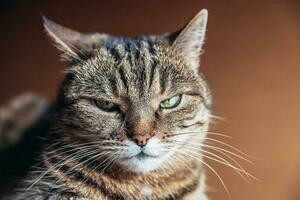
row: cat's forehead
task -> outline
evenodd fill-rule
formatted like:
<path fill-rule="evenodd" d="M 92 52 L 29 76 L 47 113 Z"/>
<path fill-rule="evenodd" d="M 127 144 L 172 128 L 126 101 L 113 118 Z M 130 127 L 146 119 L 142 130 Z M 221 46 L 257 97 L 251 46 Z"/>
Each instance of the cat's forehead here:
<path fill-rule="evenodd" d="M 199 83 L 199 78 L 192 69 L 191 69 L 184 63 L 184 59 L 169 47 L 155 40 L 155 38 L 150 36 L 130 39 L 126 38 L 119 38 L 109 41 L 103 48 L 103 46 L 96 51 L 94 57 L 89 60 L 82 65 L 75 67 L 72 71 L 79 77 L 81 86 L 87 86 L 97 92 L 101 91 L 101 95 L 118 96 L 124 96 L 138 99 L 142 97 L 150 97 L 159 93 L 168 93 L 168 95 L 179 93 L 184 90 L 195 89 Z"/>
<path fill-rule="evenodd" d="M 95 53 L 94 58 L 91 59 L 93 63 L 93 67 L 100 68 L 104 68 L 113 73 L 117 70 L 121 68 L 131 73 L 132 76 L 139 75 L 146 73 L 153 73 L 153 71 L 149 72 L 148 71 L 149 68 L 157 67 L 163 70 L 186 74 L 190 75 L 194 75 L 194 71 L 186 65 L 184 59 L 167 44 L 158 39 L 154 36 L 143 36 L 141 37 L 133 38 L 119 37 L 115 37 L 107 41 L 105 45 L 97 49 Z M 87 62 L 87 66 L 91 64 L 90 62 Z"/>
<path fill-rule="evenodd" d="M 140 37 L 133 38 L 121 37 L 112 37 L 108 40 L 106 42 L 104 46 L 115 59 L 118 59 L 123 58 L 129 55 L 133 58 L 138 59 L 144 56 L 146 56 L 155 55 L 156 51 L 156 47 L 158 42 L 157 38 L 153 36 L 142 36 Z"/>

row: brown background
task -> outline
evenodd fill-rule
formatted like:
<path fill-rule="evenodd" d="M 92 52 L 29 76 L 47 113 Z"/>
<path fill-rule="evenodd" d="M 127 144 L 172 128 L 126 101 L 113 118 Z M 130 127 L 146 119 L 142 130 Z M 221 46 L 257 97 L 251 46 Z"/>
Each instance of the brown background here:
<path fill-rule="evenodd" d="M 209 8 L 208 40 L 205 46 L 206 51 L 202 58 L 202 68 L 210 83 L 214 94 L 214 113 L 225 118 L 216 124 L 213 129 L 230 135 L 235 138 L 225 140 L 255 157 L 253 165 L 244 163 L 245 168 L 260 179 L 249 184 L 246 183 L 231 170 L 210 161 L 210 163 L 222 176 L 230 191 L 233 200 L 300 200 L 300 132 L 300 16 L 300 4 L 298 0 L 248 1 L 228 0 L 224 1 L 192 0 L 187 1 L 177 0 L 143 1 L 139 0 L 113 1 L 65 1 L 51 0 L 38 1 L 1 1 L 0 31 L 0 103 L 3 103 L 10 98 L 25 91 L 36 91 L 52 99 L 56 96 L 56 90 L 63 76 L 61 72 L 66 64 L 59 62 L 57 52 L 52 48 L 43 32 L 41 24 L 41 13 L 62 24 L 83 31 L 95 31 L 132 36 L 140 34 L 159 33 L 176 30 L 183 26 L 194 14 L 202 8 Z M 216 200 L 229 200 L 228 196 L 217 179 L 213 174 L 209 174 L 208 181 L 211 186 L 210 196 Z"/>

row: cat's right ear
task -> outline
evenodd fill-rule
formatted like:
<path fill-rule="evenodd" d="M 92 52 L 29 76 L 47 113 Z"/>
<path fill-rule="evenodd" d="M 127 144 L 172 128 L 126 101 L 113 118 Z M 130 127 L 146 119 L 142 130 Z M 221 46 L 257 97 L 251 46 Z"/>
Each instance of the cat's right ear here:
<path fill-rule="evenodd" d="M 44 27 L 46 32 L 49 36 L 54 42 L 56 47 L 62 52 L 62 57 L 66 60 L 70 62 L 84 59 L 93 52 L 96 46 L 100 46 L 105 40 L 108 36 L 104 34 L 95 33 L 91 33 L 85 34 L 78 32 L 62 26 L 50 20 L 43 16 Z"/>

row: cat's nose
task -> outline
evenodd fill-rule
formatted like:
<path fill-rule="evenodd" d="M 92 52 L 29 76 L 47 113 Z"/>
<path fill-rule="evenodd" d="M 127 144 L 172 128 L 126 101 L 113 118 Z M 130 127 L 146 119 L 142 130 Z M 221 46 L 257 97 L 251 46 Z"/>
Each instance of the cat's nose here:
<path fill-rule="evenodd" d="M 142 147 L 146 146 L 147 143 L 152 136 L 152 134 L 147 132 L 143 134 L 135 134 L 132 136 L 132 140 L 135 141 L 138 146 Z"/>

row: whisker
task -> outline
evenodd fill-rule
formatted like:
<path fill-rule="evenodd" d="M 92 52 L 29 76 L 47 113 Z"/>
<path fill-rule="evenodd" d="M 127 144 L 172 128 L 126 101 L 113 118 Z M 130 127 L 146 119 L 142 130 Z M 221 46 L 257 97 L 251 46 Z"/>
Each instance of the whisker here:
<path fill-rule="evenodd" d="M 72 169 L 73 170 L 79 167 L 80 167 L 85 164 L 85 166 L 87 166 L 91 164 L 95 161 L 97 160 L 94 158 L 101 158 L 105 156 L 106 156 L 106 154 L 110 153 L 108 152 L 100 152 L 102 153 L 97 153 L 97 154 L 83 161 L 78 163 L 78 164 L 74 166 L 70 169 L 68 171 L 61 179 L 72 173 Z"/>
<path fill-rule="evenodd" d="M 214 120 L 218 120 L 225 121 L 227 120 L 225 118 L 214 114 L 210 114 L 210 118 Z"/>
<path fill-rule="evenodd" d="M 250 160 L 245 158 L 244 157 L 237 154 L 228 150 L 218 147 L 210 145 L 204 144 L 202 144 L 202 147 L 205 147 L 211 149 L 217 150 L 228 153 L 237 157 L 249 163 L 253 164 L 254 163 Z"/>
<path fill-rule="evenodd" d="M 216 159 L 212 157 L 208 156 L 204 154 L 199 154 L 199 155 L 214 161 L 229 167 L 236 171 L 245 181 L 249 183 L 249 180 L 245 178 L 243 174 L 244 174 L 248 177 L 250 177 L 254 179 L 256 179 L 253 176 L 244 170 L 233 165 L 229 162 L 223 158 L 219 156 L 208 151 L 202 151 L 202 152 L 213 156 L 219 159 Z M 190 150 L 191 153 L 196 153 L 194 152 Z"/>
<path fill-rule="evenodd" d="M 215 151 L 225 156 L 235 163 L 239 168 L 245 171 L 246 171 L 243 167 L 242 165 L 229 155 L 220 150 L 216 149 L 212 149 Z M 252 175 L 251 176 L 247 175 L 249 181 L 251 178 L 255 178 L 257 181 L 257 178 Z"/>
<path fill-rule="evenodd" d="M 189 156 L 197 160 L 203 164 L 211 170 L 217 177 L 220 181 L 225 190 L 230 198 L 231 200 L 231 196 L 227 187 L 225 183 L 221 177 L 216 170 L 204 161 L 196 157 L 182 151 L 178 152 L 181 153 L 187 156 Z"/>
<path fill-rule="evenodd" d="M 34 185 L 38 182 L 46 175 L 54 168 L 58 167 L 56 166 L 63 162 L 65 161 L 63 160 L 57 163 L 53 166 L 50 167 L 38 177 L 27 187 L 26 186 L 26 191 L 30 190 Z M 77 152 L 75 152 L 70 155 L 67 157 L 72 157 L 74 154 L 79 153 Z M 87 151 L 87 149 L 82 149 L 84 150 L 79 150 L 79 152 L 82 151 L 85 152 L 83 151 Z M 65 163 L 69 161 L 67 160 L 66 160 Z"/>
<path fill-rule="evenodd" d="M 252 158 L 254 157 L 247 154 L 242 151 L 231 145 L 216 139 L 207 137 L 198 137 L 209 141 L 211 141 L 221 144 L 230 148 L 250 158 Z M 202 133 L 200 132 L 186 132 L 181 134 L 177 134 L 174 136 L 178 136 L 186 134 L 194 135 L 198 133 Z"/>
<path fill-rule="evenodd" d="M 110 162 L 106 164 L 106 165 L 102 170 L 102 172 L 106 172 L 105 171 L 109 165 L 110 167 L 114 162 L 115 164 L 116 159 L 117 161 L 118 156 L 118 152 L 115 152 L 112 156 L 111 154 Z"/>
<path fill-rule="evenodd" d="M 214 132 L 210 131 L 206 131 L 207 134 L 210 135 L 215 135 L 224 137 L 229 138 L 233 138 L 233 137 L 223 133 Z"/>
<path fill-rule="evenodd" d="M 210 138 L 207 137 L 206 140 L 213 141 L 220 144 L 224 144 L 223 145 L 228 147 L 242 154 L 247 157 L 252 158 L 253 158 L 253 157 L 247 154 L 233 146 L 224 142 L 220 141 L 216 139 Z"/>
<path fill-rule="evenodd" d="M 227 166 L 230 167 L 236 171 L 242 178 L 248 182 L 245 178 L 241 173 L 245 174 L 248 177 L 252 177 L 253 179 L 252 175 L 245 171 L 244 168 L 240 168 L 233 165 L 222 157 L 218 155 L 208 151 L 204 150 L 200 148 L 198 148 L 191 146 L 185 146 L 186 150 L 190 151 L 191 153 L 198 154 L 201 156 L 205 157 L 210 158 L 210 159 Z M 201 153 L 194 151 L 197 150 L 204 153 L 211 155 L 217 158 L 218 159 L 215 159 Z M 238 165 L 239 166 L 240 166 L 239 162 Z"/>
<path fill-rule="evenodd" d="M 181 144 L 186 144 L 193 145 L 197 147 L 203 147 L 211 149 L 217 149 L 230 154 L 235 156 L 249 163 L 253 164 L 253 162 L 246 158 L 238 154 L 226 149 L 211 145 L 199 143 L 192 142 L 190 141 L 185 142 L 187 143 L 183 143 Z M 177 140 L 176 140 L 174 141 L 181 142 Z"/>

